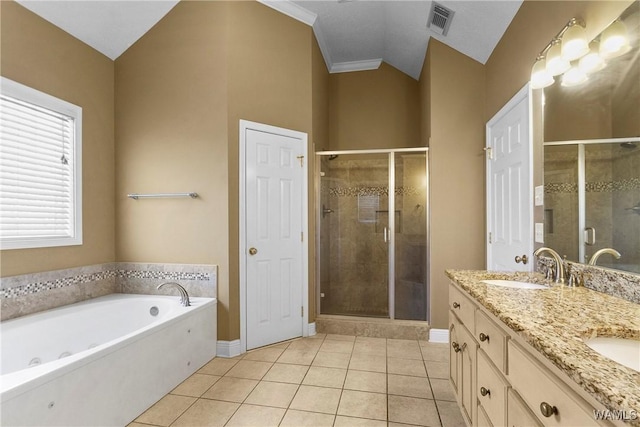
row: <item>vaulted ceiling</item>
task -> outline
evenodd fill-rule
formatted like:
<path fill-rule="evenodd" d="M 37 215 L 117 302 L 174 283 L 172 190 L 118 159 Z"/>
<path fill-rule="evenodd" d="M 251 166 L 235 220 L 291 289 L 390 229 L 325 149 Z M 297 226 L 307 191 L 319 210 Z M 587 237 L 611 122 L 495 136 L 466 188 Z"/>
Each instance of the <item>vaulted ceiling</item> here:
<path fill-rule="evenodd" d="M 382 60 L 418 80 L 421 71 L 428 42 L 433 37 L 464 54 L 480 62 L 485 63 L 521 5 L 522 0 L 497 0 L 439 1 L 438 3 L 454 12 L 447 35 L 441 35 L 427 26 L 433 1 L 423 0 L 396 0 L 386 1 L 364 0 L 259 0 L 264 4 L 312 26 L 330 72 L 354 71 L 377 68 Z M 143 35 L 177 4 L 176 0 L 148 1 L 122 0 L 75 1 L 65 0 L 17 0 L 20 4 L 111 58 L 116 59 Z"/>

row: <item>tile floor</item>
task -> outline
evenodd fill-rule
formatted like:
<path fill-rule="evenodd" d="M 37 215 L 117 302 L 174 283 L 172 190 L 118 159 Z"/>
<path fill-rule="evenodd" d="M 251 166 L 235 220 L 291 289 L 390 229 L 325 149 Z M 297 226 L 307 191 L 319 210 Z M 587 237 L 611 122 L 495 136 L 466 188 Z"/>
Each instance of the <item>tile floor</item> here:
<path fill-rule="evenodd" d="M 190 377 L 132 422 L 129 427 L 168 426 L 399 426 L 408 425 L 431 426 L 463 426 L 464 422 L 448 380 L 448 345 L 419 341 L 318 334 L 313 337 L 299 339 L 255 350 L 232 359 L 215 358 Z"/>

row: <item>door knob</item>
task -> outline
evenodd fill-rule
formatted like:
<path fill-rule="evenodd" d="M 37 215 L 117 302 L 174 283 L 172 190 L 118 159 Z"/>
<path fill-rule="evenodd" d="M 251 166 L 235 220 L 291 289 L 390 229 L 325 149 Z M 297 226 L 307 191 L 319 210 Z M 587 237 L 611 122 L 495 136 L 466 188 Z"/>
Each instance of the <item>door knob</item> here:
<path fill-rule="evenodd" d="M 252 247 L 249 250 L 249 254 L 252 255 L 253 255 L 257 254 L 258 250 L 256 248 Z"/>
<path fill-rule="evenodd" d="M 522 262 L 522 263 L 526 265 L 528 262 L 528 258 L 526 254 L 521 256 L 516 256 L 515 258 L 515 262 L 518 263 Z"/>

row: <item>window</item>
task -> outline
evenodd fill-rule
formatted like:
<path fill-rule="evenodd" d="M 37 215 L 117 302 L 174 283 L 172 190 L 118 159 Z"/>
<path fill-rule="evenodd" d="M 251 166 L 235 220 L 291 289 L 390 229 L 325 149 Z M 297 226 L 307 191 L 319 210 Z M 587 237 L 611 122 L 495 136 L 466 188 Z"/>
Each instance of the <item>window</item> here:
<path fill-rule="evenodd" d="M 12 249 L 77 245 L 82 244 L 81 136 L 82 108 L 5 78 L 0 79 L 0 249 Z"/>

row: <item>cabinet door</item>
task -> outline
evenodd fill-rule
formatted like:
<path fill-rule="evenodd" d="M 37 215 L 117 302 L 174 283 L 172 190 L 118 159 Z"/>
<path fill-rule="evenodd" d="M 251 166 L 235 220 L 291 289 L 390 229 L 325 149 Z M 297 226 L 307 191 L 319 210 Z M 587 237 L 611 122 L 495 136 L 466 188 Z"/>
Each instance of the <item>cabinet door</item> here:
<path fill-rule="evenodd" d="M 449 332 L 450 340 L 449 351 L 450 355 L 449 362 L 449 378 L 459 403 L 460 403 L 459 377 L 460 357 L 459 352 L 455 352 L 456 345 L 458 345 L 459 338 L 458 337 L 459 323 L 454 315 L 450 311 L 449 316 Z"/>
<path fill-rule="evenodd" d="M 461 407 L 463 415 L 467 418 L 471 425 L 476 425 L 477 420 L 476 368 L 477 344 L 473 337 L 464 326 L 460 326 L 458 333 L 458 337 L 460 342 L 460 364 L 459 392 L 461 399 Z"/>

